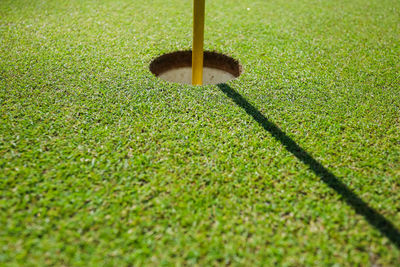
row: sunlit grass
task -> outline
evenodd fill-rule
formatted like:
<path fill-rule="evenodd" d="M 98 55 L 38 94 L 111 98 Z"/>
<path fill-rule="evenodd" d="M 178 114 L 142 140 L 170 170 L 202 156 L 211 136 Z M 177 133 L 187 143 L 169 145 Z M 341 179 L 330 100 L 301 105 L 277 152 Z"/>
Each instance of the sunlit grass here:
<path fill-rule="evenodd" d="M 377 229 L 373 227 L 312 171 L 216 86 L 193 87 L 166 83 L 155 78 L 148 69 L 151 60 L 164 53 L 191 48 L 191 1 L 178 0 L 92 1 L 3 1 L 0 6 L 0 263 L 8 265 L 179 265 L 318 265 L 397 265 L 400 258 L 399 249 Z M 205 48 L 227 54 L 239 60 L 245 69 L 243 75 L 229 85 L 374 209 L 400 229 L 400 15 L 400 2 L 392 0 L 282 1 L 207 1 Z"/>

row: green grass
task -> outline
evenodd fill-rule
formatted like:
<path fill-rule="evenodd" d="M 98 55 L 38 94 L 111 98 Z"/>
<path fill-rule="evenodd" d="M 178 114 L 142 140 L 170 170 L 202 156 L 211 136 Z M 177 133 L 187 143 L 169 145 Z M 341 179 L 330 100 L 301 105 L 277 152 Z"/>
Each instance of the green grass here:
<path fill-rule="evenodd" d="M 400 251 L 396 241 L 400 220 L 400 2 L 395 0 L 279 0 L 207 1 L 205 48 L 233 56 L 243 64 L 244 74 L 224 87 L 212 86 L 195 87 L 172 84 L 158 80 L 147 70 L 151 60 L 163 53 L 191 48 L 191 1 L 180 0 L 168 1 L 155 0 L 43 1 L 1 0 L 0 8 L 0 265 L 105 265 L 109 266 L 138 265 L 286 265 L 396 266 L 400 261 Z M 391 232 L 355 204 L 361 204 L 326 181 L 328 171 L 367 205 L 393 225 Z M 315 163 L 303 159 L 305 150 L 311 159 L 319 162 L 326 172 L 317 172 Z M 278 135 L 264 124 L 268 121 L 282 130 Z M 304 152 L 298 153 L 286 143 L 291 140 Z M 239 101 L 228 93 L 237 92 L 243 99 Z"/>

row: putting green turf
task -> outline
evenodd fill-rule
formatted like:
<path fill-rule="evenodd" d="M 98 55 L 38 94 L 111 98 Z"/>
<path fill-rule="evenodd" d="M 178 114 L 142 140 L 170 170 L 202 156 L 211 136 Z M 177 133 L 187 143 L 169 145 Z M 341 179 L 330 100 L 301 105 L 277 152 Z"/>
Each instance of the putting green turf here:
<path fill-rule="evenodd" d="M 228 54 L 243 63 L 244 75 L 227 85 L 196 87 L 172 84 L 158 80 L 147 70 L 151 60 L 164 53 L 191 48 L 192 2 L 187 0 L 45 1 L 1 0 L 0 8 L 0 265 L 177 265 L 181 264 L 216 265 L 371 265 L 396 266 L 400 261 L 399 238 L 400 214 L 400 2 L 395 0 L 337 0 L 333 1 L 297 0 L 207 1 L 205 48 Z M 328 176 L 342 182 L 350 191 L 337 190 L 325 180 Z M 325 168 L 322 172 L 302 156 L 305 151 Z M 375 220 L 378 215 L 394 225 L 390 231 Z M 352 190 L 366 205 L 360 208 L 349 194 Z M 283 131 L 277 135 L 263 124 L 274 124 Z M 375 213 L 364 212 L 367 204 Z M 238 101 L 238 94 L 246 100 Z"/>

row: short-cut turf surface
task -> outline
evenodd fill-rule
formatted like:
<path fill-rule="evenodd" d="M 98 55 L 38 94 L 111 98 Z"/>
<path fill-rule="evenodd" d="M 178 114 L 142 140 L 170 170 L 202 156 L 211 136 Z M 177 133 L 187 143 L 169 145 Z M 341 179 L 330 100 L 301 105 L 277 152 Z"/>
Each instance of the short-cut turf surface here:
<path fill-rule="evenodd" d="M 161 54 L 191 48 L 192 2 L 185 0 L 31 1 L 1 0 L 0 8 L 0 265 L 163 265 L 196 264 L 205 266 L 226 264 L 254 266 L 261 265 L 397 265 L 400 261 L 400 77 L 400 0 L 275 0 L 207 1 L 205 48 L 230 55 L 243 63 L 244 75 L 226 85 L 197 87 L 172 84 L 158 80 L 148 70 L 150 61 Z"/>

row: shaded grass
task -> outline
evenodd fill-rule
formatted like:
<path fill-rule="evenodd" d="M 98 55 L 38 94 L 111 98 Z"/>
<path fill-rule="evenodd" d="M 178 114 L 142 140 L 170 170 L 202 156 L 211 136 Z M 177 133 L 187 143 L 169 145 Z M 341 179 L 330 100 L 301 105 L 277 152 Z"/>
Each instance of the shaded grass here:
<path fill-rule="evenodd" d="M 2 1 L 0 8 L 0 134 L 0 226 L 0 261 L 8 264 L 57 265 L 198 264 L 202 265 L 233 264 L 332 265 L 397 265 L 400 255 L 396 246 L 350 207 L 338 200 L 342 197 L 320 181 L 318 177 L 215 86 L 195 87 L 170 84 L 157 80 L 148 70 L 149 62 L 159 54 L 191 47 L 191 5 L 189 1 L 154 1 Z M 269 119 L 365 202 L 399 229 L 400 126 L 399 121 L 399 4 L 395 1 L 292 1 L 209 1 L 207 5 L 206 48 L 230 54 L 241 61 L 246 73 L 228 85 L 247 99 L 261 114 Z"/>

